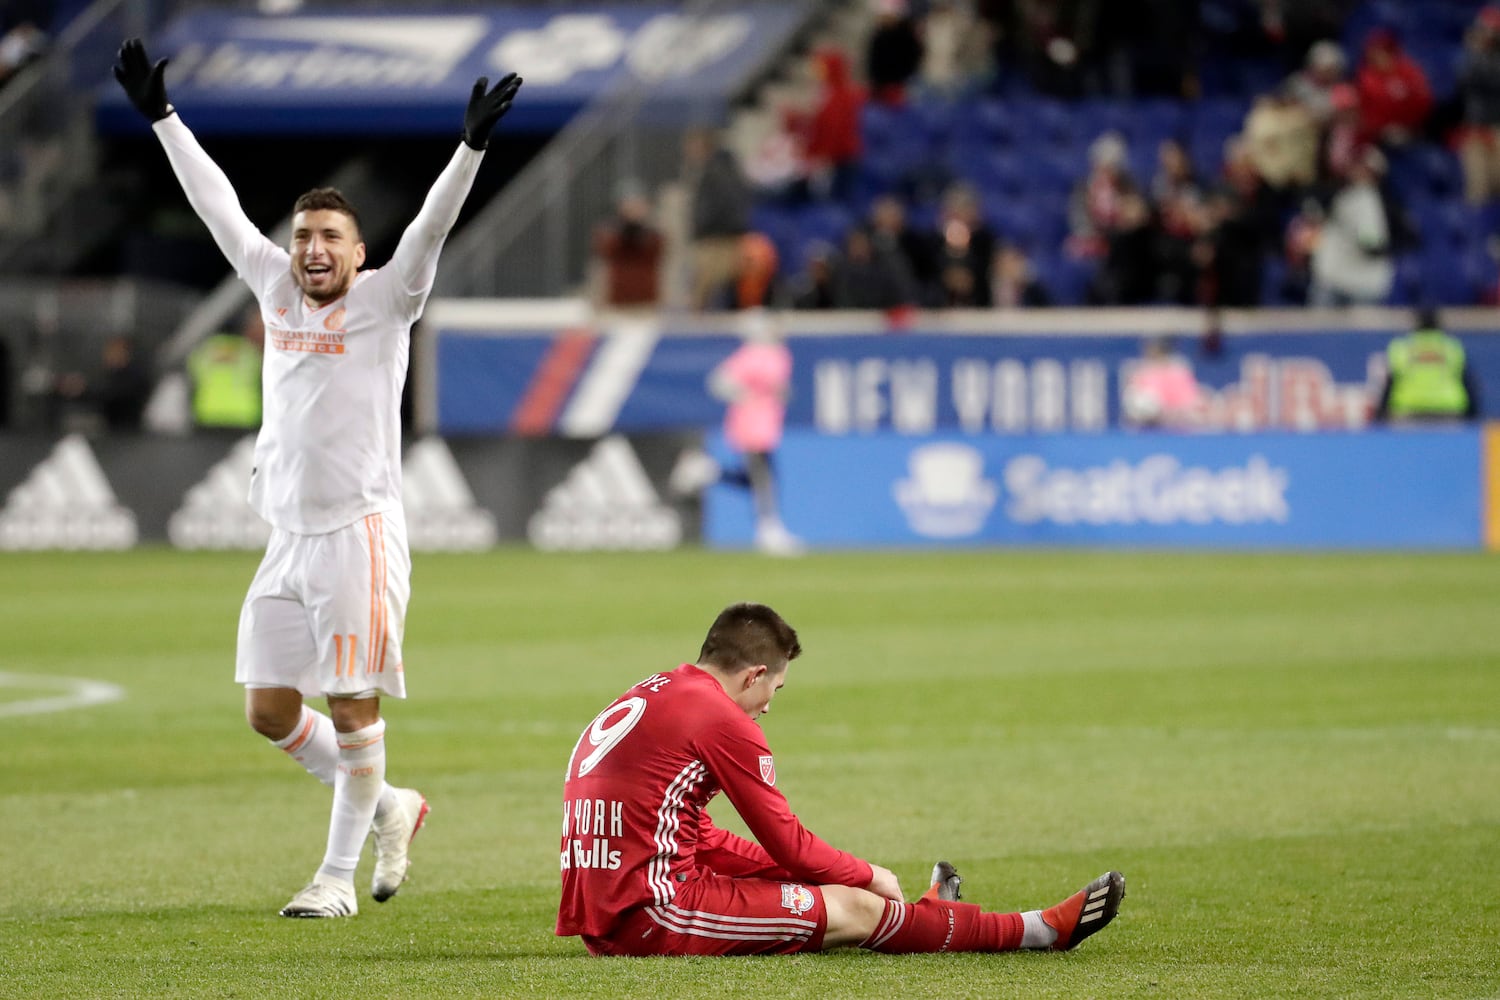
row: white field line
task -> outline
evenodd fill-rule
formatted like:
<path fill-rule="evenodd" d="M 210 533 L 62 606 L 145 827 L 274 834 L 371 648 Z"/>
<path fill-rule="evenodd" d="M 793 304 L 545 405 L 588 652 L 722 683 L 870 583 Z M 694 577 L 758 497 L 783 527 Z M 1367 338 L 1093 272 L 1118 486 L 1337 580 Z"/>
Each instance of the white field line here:
<path fill-rule="evenodd" d="M 123 700 L 126 695 L 125 690 L 117 685 L 96 680 L 47 676 L 47 675 L 0 672 L 0 687 L 55 690 L 59 693 L 36 698 L 0 702 L 0 717 L 28 716 L 88 707 Z"/>

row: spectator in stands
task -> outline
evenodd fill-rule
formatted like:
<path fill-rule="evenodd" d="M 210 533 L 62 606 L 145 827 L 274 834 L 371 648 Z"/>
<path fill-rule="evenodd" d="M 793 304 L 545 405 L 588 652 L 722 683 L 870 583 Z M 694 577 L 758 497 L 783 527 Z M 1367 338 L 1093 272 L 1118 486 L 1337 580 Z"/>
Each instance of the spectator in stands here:
<path fill-rule="evenodd" d="M 1159 230 L 1158 249 L 1159 266 L 1158 297 L 1169 303 L 1186 305 L 1198 302 L 1198 269 L 1191 250 L 1206 228 L 1203 193 L 1186 150 L 1178 139 L 1166 139 L 1160 145 L 1158 151 L 1158 167 L 1151 184 L 1151 206 L 1157 218 Z"/>
<path fill-rule="evenodd" d="M 1309 49 L 1302 69 L 1288 77 L 1284 84 L 1286 92 L 1304 107 L 1319 129 L 1326 128 L 1334 113 L 1333 100 L 1333 89 L 1345 81 L 1347 60 L 1343 50 L 1336 42 L 1326 39 L 1316 43 Z"/>
<path fill-rule="evenodd" d="M 1283 200 L 1300 194 L 1316 181 L 1319 139 L 1317 127 L 1313 117 L 1287 88 L 1257 97 L 1246 119 L 1243 134 L 1247 152 L 1262 181 Z"/>
<path fill-rule="evenodd" d="M 752 197 L 751 191 L 733 155 L 720 141 L 716 133 L 705 128 L 689 131 L 684 142 L 686 184 L 691 193 L 690 240 L 690 306 L 703 311 L 735 276 L 739 267 L 740 239 L 747 231 Z"/>
<path fill-rule="evenodd" d="M 1052 299 L 1047 290 L 1036 277 L 1030 258 L 1020 246 L 1007 242 L 1001 246 L 996 256 L 990 284 L 994 308 L 1038 308 L 1052 305 Z"/>
<path fill-rule="evenodd" d="M 1122 410 L 1126 425 L 1133 427 L 1182 430 L 1191 428 L 1200 423 L 1203 417 L 1204 393 L 1196 378 L 1191 365 L 1175 348 L 1170 337 L 1156 336 L 1145 339 L 1142 350 L 1142 357 L 1129 365 L 1122 393 Z"/>
<path fill-rule="evenodd" d="M 1315 198 L 1305 198 L 1298 212 L 1287 224 L 1282 244 L 1285 278 L 1278 292 L 1285 301 L 1298 304 L 1307 304 L 1311 282 L 1311 262 L 1326 216 L 1321 203 Z"/>
<path fill-rule="evenodd" d="M 888 312 L 908 310 L 917 303 L 915 282 L 904 259 L 887 247 L 875 245 L 865 227 L 856 227 L 846 234 L 842 257 L 835 263 L 833 285 L 836 307 L 842 309 L 874 309 Z"/>
<path fill-rule="evenodd" d="M 1089 297 L 1091 304 L 1118 306 L 1141 305 L 1156 300 L 1158 269 L 1156 256 L 1158 231 L 1148 201 L 1140 192 L 1130 190 L 1121 197 L 1111 227 L 1106 236 L 1106 250 L 1102 264 L 1095 276 Z"/>
<path fill-rule="evenodd" d="M 1403 145 L 1420 135 L 1432 107 L 1432 94 L 1425 72 L 1405 51 L 1396 32 L 1387 26 L 1370 31 L 1356 76 L 1362 114 L 1362 132 L 1365 139 L 1389 146 Z"/>
<path fill-rule="evenodd" d="M 1094 41 L 1098 17 L 1098 5 L 1088 0 L 1077 2 L 1070 0 L 1016 0 L 1014 16 L 1010 20 L 1015 39 L 1013 53 L 1025 67 L 1032 86 L 1046 94 L 1068 98 L 1081 96 L 1084 90 L 1085 71 L 1095 53 Z"/>
<path fill-rule="evenodd" d="M 876 13 L 876 22 L 868 42 L 866 57 L 866 78 L 871 90 L 871 98 L 879 103 L 898 106 L 905 102 L 907 86 L 918 71 L 923 58 L 923 45 L 916 23 L 910 15 L 907 0 L 873 0 Z"/>
<path fill-rule="evenodd" d="M 1325 187 L 1335 189 L 1347 181 L 1356 164 L 1363 160 L 1371 143 L 1365 136 L 1358 90 L 1351 84 L 1337 84 L 1330 93 L 1331 116 L 1324 136 L 1320 180 Z"/>
<path fill-rule="evenodd" d="M 788 299 L 791 308 L 799 310 L 827 310 L 839 307 L 835 285 L 836 250 L 832 245 L 818 240 L 807 248 L 805 255 L 806 263 L 803 271 L 789 282 Z"/>
<path fill-rule="evenodd" d="M 957 0 L 933 0 L 921 22 L 920 33 L 923 44 L 923 56 L 919 72 L 922 91 L 941 101 L 951 101 L 969 92 L 979 80 L 988 75 L 987 56 L 991 43 L 987 23 L 977 19 L 968 3 Z"/>
<path fill-rule="evenodd" d="M 1202 186 L 1187 150 L 1181 140 L 1176 138 L 1167 138 L 1159 144 L 1157 152 L 1157 168 L 1152 178 L 1150 192 L 1153 203 L 1159 207 L 1173 204 L 1194 203 L 1201 200 Z"/>
<path fill-rule="evenodd" d="M 58 378 L 56 392 L 63 401 L 82 404 L 93 409 L 97 413 L 104 428 L 112 432 L 132 432 L 141 429 L 143 413 L 152 391 L 153 381 L 149 366 L 137 356 L 133 339 L 123 333 L 108 337 L 103 346 L 99 367 L 95 373 L 68 372 Z"/>
<path fill-rule="evenodd" d="M 777 296 L 777 283 L 779 256 L 773 242 L 762 233 L 752 231 L 741 236 L 739 246 L 739 262 L 732 289 L 732 307 L 737 310 L 757 309 L 771 305 Z"/>
<path fill-rule="evenodd" d="M 1206 200 L 1203 232 L 1193 247 L 1193 258 L 1199 270 L 1199 302 L 1211 308 L 1236 307 L 1253 307 L 1259 304 L 1268 224 L 1263 215 L 1263 208 L 1256 198 L 1256 189 L 1242 180 L 1224 185 L 1211 192 Z"/>
<path fill-rule="evenodd" d="M 195 425 L 200 428 L 239 430 L 252 430 L 260 426 L 262 415 L 262 370 L 264 343 L 264 321 L 257 305 L 245 310 L 239 331 L 214 334 L 206 338 L 194 348 L 188 359 L 187 368 L 192 387 L 192 411 Z"/>
<path fill-rule="evenodd" d="M 1465 37 L 1463 60 L 1458 80 L 1463 109 L 1463 122 L 1458 141 L 1458 151 L 1463 166 L 1466 201 L 1472 205 L 1481 205 L 1500 194 L 1500 6 L 1490 5 L 1480 10 Z"/>
<path fill-rule="evenodd" d="M 597 227 L 593 235 L 592 246 L 595 263 L 592 297 L 596 307 L 613 311 L 641 312 L 654 310 L 660 304 L 662 264 L 665 252 L 665 239 L 652 222 L 651 204 L 642 185 L 633 179 L 621 183 L 616 200 L 614 216 Z"/>
<path fill-rule="evenodd" d="M 1371 147 L 1352 169 L 1347 183 L 1333 197 L 1312 254 L 1309 304 L 1319 306 L 1379 305 L 1389 297 L 1395 277 L 1391 226 L 1379 185 L 1384 169 L 1384 157 Z"/>
<path fill-rule="evenodd" d="M 934 306 L 940 303 L 936 238 L 934 234 L 921 232 L 909 224 L 905 203 L 895 195 L 886 194 L 876 198 L 872 203 L 869 215 L 869 233 L 876 250 L 881 253 L 892 253 L 903 259 L 915 285 L 916 296 L 915 301 L 917 305 Z"/>
<path fill-rule="evenodd" d="M 955 298 L 963 300 L 961 304 L 984 308 L 992 303 L 990 280 L 996 243 L 994 232 L 985 220 L 978 192 L 967 183 L 952 184 L 944 193 L 938 222 L 938 270 L 946 304 L 959 305 Z M 954 271 L 967 272 L 967 278 L 959 277 Z"/>
<path fill-rule="evenodd" d="M 1102 257 L 1106 253 L 1109 234 L 1118 229 L 1122 207 L 1127 196 L 1135 193 L 1135 185 L 1127 170 L 1128 151 L 1123 137 L 1116 132 L 1106 132 L 1095 139 L 1089 149 L 1090 172 L 1074 189 L 1069 202 L 1070 237 L 1069 250 L 1075 257 Z"/>
<path fill-rule="evenodd" d="M 851 78 L 847 56 L 837 48 L 825 47 L 814 54 L 813 64 L 822 87 L 816 106 L 807 124 L 803 145 L 809 194 L 816 199 L 846 200 L 852 195 L 862 148 L 860 115 L 865 101 L 865 93 Z"/>
<path fill-rule="evenodd" d="M 1372 417 L 1378 422 L 1407 423 L 1426 423 L 1476 419 L 1479 413 L 1478 387 L 1462 344 L 1444 331 L 1436 310 L 1424 307 L 1420 312 L 1413 331 L 1392 341 L 1387 350 L 1387 375 Z"/>
<path fill-rule="evenodd" d="M 760 138 L 744 163 L 744 174 L 755 190 L 756 199 L 764 201 L 798 204 L 806 201 L 809 168 L 804 148 L 809 117 L 806 111 L 792 106 L 784 106 L 774 110 L 775 122 Z"/>

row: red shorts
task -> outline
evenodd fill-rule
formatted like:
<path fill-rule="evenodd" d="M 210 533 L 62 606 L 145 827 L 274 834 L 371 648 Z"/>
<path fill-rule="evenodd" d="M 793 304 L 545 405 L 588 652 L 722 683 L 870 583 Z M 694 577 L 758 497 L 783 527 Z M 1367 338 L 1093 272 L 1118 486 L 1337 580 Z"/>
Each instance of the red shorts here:
<path fill-rule="evenodd" d="M 664 956 L 781 954 L 821 950 L 828 918 L 820 887 L 800 883 L 710 875 L 679 885 L 673 901 L 667 904 L 642 907 L 628 913 L 607 939 L 585 935 L 583 940 L 590 953 L 597 956 Z"/>

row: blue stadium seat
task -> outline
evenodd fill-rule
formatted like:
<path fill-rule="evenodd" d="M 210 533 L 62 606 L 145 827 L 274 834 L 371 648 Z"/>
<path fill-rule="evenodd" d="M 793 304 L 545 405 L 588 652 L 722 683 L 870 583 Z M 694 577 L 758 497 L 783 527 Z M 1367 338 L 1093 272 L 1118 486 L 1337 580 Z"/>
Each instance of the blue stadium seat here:
<path fill-rule="evenodd" d="M 1064 101 L 1048 98 L 1038 98 L 1033 101 L 1019 131 L 1019 139 L 1030 148 L 1038 140 L 1052 147 L 1070 147 L 1077 142 L 1081 133 L 1071 105 Z"/>
<path fill-rule="evenodd" d="M 1156 144 L 1167 137 L 1186 138 L 1188 131 L 1189 112 L 1183 102 L 1167 99 L 1155 98 L 1146 100 L 1137 105 L 1137 132 L 1146 140 Z"/>
<path fill-rule="evenodd" d="M 825 241 L 837 247 L 842 247 L 847 232 L 855 223 L 855 217 L 847 208 L 835 202 L 809 204 L 797 211 L 797 229 L 800 240 Z"/>
<path fill-rule="evenodd" d="M 981 135 L 994 145 L 1007 146 L 1016 141 L 1019 124 L 1014 102 L 993 98 L 986 98 L 973 105 L 973 116 L 971 120 Z"/>

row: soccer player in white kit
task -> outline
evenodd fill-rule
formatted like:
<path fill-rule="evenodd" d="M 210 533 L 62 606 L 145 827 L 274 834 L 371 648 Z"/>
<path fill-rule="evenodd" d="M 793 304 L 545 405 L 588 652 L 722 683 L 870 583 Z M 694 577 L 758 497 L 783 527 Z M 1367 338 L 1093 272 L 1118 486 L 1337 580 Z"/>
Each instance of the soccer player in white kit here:
<path fill-rule="evenodd" d="M 428 814 L 427 801 L 417 790 L 387 785 L 380 696 L 405 697 L 401 644 L 409 587 L 410 562 L 401 499 L 399 403 L 408 365 L 410 332 L 432 288 L 440 249 L 468 194 L 494 126 L 509 108 L 522 80 L 510 73 L 490 90 L 484 77 L 476 81 L 465 114 L 463 140 L 385 267 L 361 271 L 366 255 L 354 209 L 334 188 L 313 189 L 296 201 L 290 247 L 283 250 L 260 233 L 244 213 L 231 184 L 168 104 L 163 77 L 166 59 L 151 63 L 139 38 L 123 44 L 114 73 L 133 104 L 150 120 L 190 203 L 258 302 L 267 333 L 263 377 L 264 417 L 257 443 L 248 499 L 274 531 L 241 611 L 235 677 L 245 688 L 249 725 L 334 790 L 326 855 L 313 880 L 279 912 L 287 917 L 340 917 L 358 913 L 353 878 L 365 837 L 373 834 L 376 858 L 371 895 L 381 903 L 397 892 L 409 868 L 408 846 Z M 326 696 L 328 716 L 307 706 L 305 697 Z"/>

